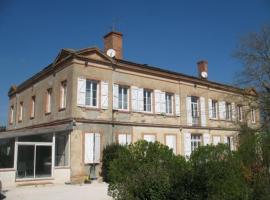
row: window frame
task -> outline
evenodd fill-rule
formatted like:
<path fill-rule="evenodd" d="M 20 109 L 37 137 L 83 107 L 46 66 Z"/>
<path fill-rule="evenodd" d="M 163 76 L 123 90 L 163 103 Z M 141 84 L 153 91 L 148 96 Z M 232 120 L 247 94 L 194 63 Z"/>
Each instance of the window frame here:
<path fill-rule="evenodd" d="M 23 120 L 24 107 L 23 103 L 24 104 L 22 100 L 19 105 L 19 113 L 17 114 L 19 114 L 18 118 L 18 122 L 21 123 Z"/>
<path fill-rule="evenodd" d="M 61 82 L 60 87 L 60 104 L 59 109 L 62 110 L 66 108 L 67 106 L 67 80 L 65 80 Z"/>
<path fill-rule="evenodd" d="M 145 89 L 144 87 L 143 92 L 143 112 L 150 113 L 154 112 L 153 111 L 153 91 L 149 89 Z M 150 112 L 148 109 L 150 105 Z M 150 99 L 150 103 L 148 102 Z M 149 96 L 150 93 L 150 98 Z"/>
<path fill-rule="evenodd" d="M 212 100 L 212 105 L 211 103 L 212 109 L 212 114 L 211 118 L 214 119 L 218 119 L 218 101 L 216 100 Z M 214 115 L 215 112 L 215 117 Z"/>
<path fill-rule="evenodd" d="M 30 114 L 30 119 L 34 119 L 35 118 L 36 110 L 36 96 L 35 95 L 31 97 L 31 103 L 30 107 L 31 105 Z"/>
<path fill-rule="evenodd" d="M 228 102 L 225 102 L 225 120 L 230 121 L 232 120 L 232 103 Z"/>
<path fill-rule="evenodd" d="M 256 118 L 255 109 L 253 108 L 251 108 L 251 123 L 254 123 L 252 124 L 256 123 Z"/>
<path fill-rule="evenodd" d="M 195 151 L 196 149 L 203 145 L 203 141 L 202 137 L 203 138 L 201 134 L 191 134 L 190 139 L 191 145 L 190 143 L 191 147 L 191 152 Z"/>
<path fill-rule="evenodd" d="M 118 110 L 127 111 L 129 111 L 129 91 L 130 91 L 128 86 L 118 85 Z M 125 93 L 124 92 L 126 89 L 126 97 L 127 95 L 126 102 L 127 108 L 125 108 L 125 95 L 124 97 Z M 121 94 L 121 99 L 120 96 L 120 92 Z M 121 89 L 121 93 L 120 91 Z M 121 101 L 121 105 L 120 103 Z"/>
<path fill-rule="evenodd" d="M 10 108 L 10 114 L 9 119 L 9 123 L 11 126 L 14 122 L 14 105 L 11 105 Z"/>
<path fill-rule="evenodd" d="M 241 105 L 237 105 L 237 120 L 241 122 L 243 121 L 243 106 Z"/>
<path fill-rule="evenodd" d="M 54 156 L 55 168 L 62 168 L 69 167 L 70 165 L 70 133 L 68 132 L 60 132 L 62 133 L 58 133 L 54 135 L 55 139 L 54 138 L 55 142 L 55 150 L 54 154 L 55 154 Z M 57 137 L 66 137 L 66 144 L 65 149 L 66 147 L 65 151 L 68 151 L 64 153 L 67 154 L 65 153 L 69 154 L 67 156 L 67 164 L 61 165 L 57 165 L 56 158 L 57 160 L 57 150 L 58 152 L 57 145 Z"/>
<path fill-rule="evenodd" d="M 86 79 L 85 94 L 85 107 L 92 108 L 98 108 L 99 106 L 99 81 L 88 79 Z M 90 87 L 89 94 L 90 92 L 89 100 L 89 104 L 88 104 L 87 100 L 88 102 L 87 92 L 88 94 L 88 88 L 87 88 L 89 81 L 90 83 Z M 96 105 L 93 105 L 93 98 L 94 94 L 93 92 L 95 91 L 96 99 Z M 93 84 L 96 84 L 96 90 L 94 90 L 93 89 Z"/>
<path fill-rule="evenodd" d="M 132 144 L 132 134 L 130 133 L 118 133 L 117 136 L 117 143 L 124 146 Z M 119 135 L 124 135 L 126 140 L 126 144 L 124 144 L 120 143 L 119 137 L 121 136 Z M 128 142 L 128 137 L 130 134 L 131 140 L 129 144 Z"/>
<path fill-rule="evenodd" d="M 50 114 L 52 111 L 52 96 L 53 90 L 52 88 L 48 88 L 46 92 L 46 101 L 45 110 L 45 114 Z"/>
<path fill-rule="evenodd" d="M 173 115 L 174 113 L 174 94 L 166 92 L 165 95 L 165 105 L 166 109 L 165 107 L 166 113 L 168 115 Z M 168 110 L 168 106 L 171 110 L 171 112 L 168 112 L 169 108 Z M 170 98 L 170 99 L 168 98 L 169 96 Z"/>

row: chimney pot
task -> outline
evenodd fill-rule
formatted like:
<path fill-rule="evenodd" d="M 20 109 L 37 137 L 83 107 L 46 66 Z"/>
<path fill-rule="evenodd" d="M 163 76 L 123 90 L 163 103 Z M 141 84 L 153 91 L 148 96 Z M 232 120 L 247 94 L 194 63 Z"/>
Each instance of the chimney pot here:
<path fill-rule="evenodd" d="M 202 61 L 197 62 L 198 69 L 199 77 L 203 79 L 207 79 L 207 77 L 203 77 L 202 74 L 202 72 L 206 72 L 206 75 L 208 75 L 208 61 L 204 60 L 200 60 Z"/>
<path fill-rule="evenodd" d="M 107 50 L 110 49 L 114 49 L 116 52 L 115 58 L 120 59 L 124 58 L 123 57 L 122 48 L 122 42 L 123 34 L 119 32 L 112 31 L 110 32 L 104 36 L 104 52 L 107 53 Z"/>

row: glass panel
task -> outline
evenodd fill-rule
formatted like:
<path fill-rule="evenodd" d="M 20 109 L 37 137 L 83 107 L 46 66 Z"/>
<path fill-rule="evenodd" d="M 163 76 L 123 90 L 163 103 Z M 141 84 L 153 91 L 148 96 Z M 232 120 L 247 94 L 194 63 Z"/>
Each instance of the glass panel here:
<path fill-rule="evenodd" d="M 49 177 L 51 176 L 52 158 L 52 150 L 51 146 L 36 146 L 36 168 L 35 175 L 36 173 L 36 178 L 45 177 Z"/>
<path fill-rule="evenodd" d="M 17 178 L 34 178 L 34 156 L 35 146 L 33 145 L 20 145 L 18 146 L 18 150 L 17 169 Z"/>
<path fill-rule="evenodd" d="M 52 142 L 52 136 L 54 135 L 50 134 L 42 134 L 40 135 L 36 135 L 26 136 L 20 137 L 19 136 L 18 141 L 33 142 Z"/>
<path fill-rule="evenodd" d="M 13 168 L 14 166 L 14 146 L 15 140 L 14 138 L 12 139 L 4 139 L 0 140 L 0 168 Z"/>
<path fill-rule="evenodd" d="M 55 137 L 55 166 L 68 166 L 69 156 L 69 152 L 68 133 L 63 133 L 59 134 L 56 134 Z"/>

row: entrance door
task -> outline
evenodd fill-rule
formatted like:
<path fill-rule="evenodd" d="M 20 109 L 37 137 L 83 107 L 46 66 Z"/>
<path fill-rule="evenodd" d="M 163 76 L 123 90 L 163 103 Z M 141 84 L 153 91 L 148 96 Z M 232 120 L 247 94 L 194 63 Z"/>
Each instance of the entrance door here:
<path fill-rule="evenodd" d="M 52 145 L 31 144 L 27 143 L 28 144 L 19 143 L 18 145 L 17 162 L 17 179 L 32 178 L 38 178 L 51 177 L 52 175 Z"/>

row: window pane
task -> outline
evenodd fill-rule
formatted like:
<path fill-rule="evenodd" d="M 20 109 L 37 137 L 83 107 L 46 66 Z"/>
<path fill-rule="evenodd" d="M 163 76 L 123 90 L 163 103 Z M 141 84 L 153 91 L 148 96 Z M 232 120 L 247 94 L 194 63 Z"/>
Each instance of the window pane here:
<path fill-rule="evenodd" d="M 0 142 L 0 168 L 13 168 L 14 164 L 14 147 L 15 139 L 13 138 L 11 139 L 1 139 Z"/>
<path fill-rule="evenodd" d="M 55 135 L 55 166 L 68 166 L 69 156 L 69 145 L 68 140 L 69 134 L 67 133 L 60 133 Z"/>

